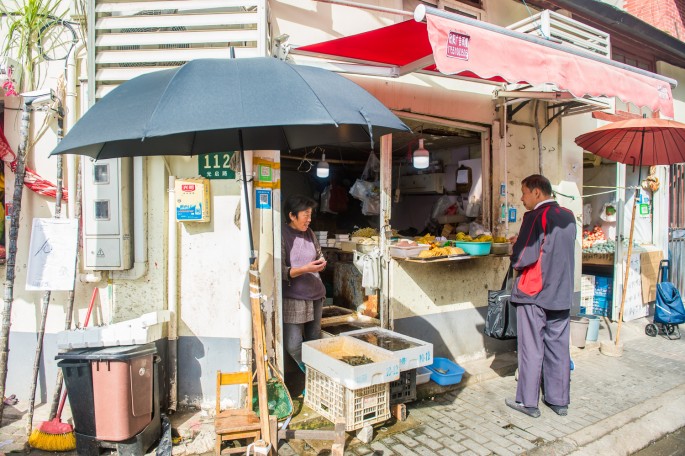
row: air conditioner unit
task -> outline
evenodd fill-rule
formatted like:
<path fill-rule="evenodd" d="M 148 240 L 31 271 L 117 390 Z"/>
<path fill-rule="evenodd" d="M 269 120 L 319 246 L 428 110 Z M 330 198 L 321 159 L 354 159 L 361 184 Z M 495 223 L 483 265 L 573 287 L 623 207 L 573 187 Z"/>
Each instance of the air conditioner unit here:
<path fill-rule="evenodd" d="M 422 174 L 401 176 L 399 184 L 402 194 L 440 194 L 444 193 L 444 173 L 432 173 L 430 174 Z"/>

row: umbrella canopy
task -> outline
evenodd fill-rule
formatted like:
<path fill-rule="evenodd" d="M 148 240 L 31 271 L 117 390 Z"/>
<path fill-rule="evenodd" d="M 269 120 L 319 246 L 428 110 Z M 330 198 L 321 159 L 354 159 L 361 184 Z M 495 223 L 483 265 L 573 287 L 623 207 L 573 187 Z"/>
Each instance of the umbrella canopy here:
<path fill-rule="evenodd" d="M 585 150 L 614 161 L 631 165 L 668 165 L 685 161 L 685 124 L 670 120 L 649 118 L 641 118 L 616 122 L 608 124 L 581 135 L 575 139 L 576 144 Z"/>
<path fill-rule="evenodd" d="M 637 183 L 641 183 L 641 165 L 668 165 L 680 162 L 685 162 L 685 124 L 665 119 L 642 118 L 616 122 L 602 126 L 580 136 L 575 139 L 576 144 L 585 150 L 614 161 L 626 164 L 639 166 Z M 626 261 L 624 277 L 624 283 L 619 311 L 618 326 L 615 338 L 615 346 L 619 346 L 621 329 L 627 292 L 627 285 L 630 274 L 630 267 L 631 261 Z M 632 258 L 632 252 L 636 210 L 639 192 L 639 185 L 635 190 L 629 235 L 627 258 Z M 607 351 L 611 356 L 621 351 Z"/>
<path fill-rule="evenodd" d="M 293 65 L 274 58 L 265 57 L 241 59 L 197 59 L 177 68 L 145 74 L 122 84 L 104 97 L 86 112 L 51 154 L 79 154 L 101 159 L 129 156 L 170 155 L 194 155 L 213 152 L 241 150 L 240 135 L 245 149 L 287 150 L 316 145 L 367 142 L 386 134 L 410 129 L 374 97 L 355 83 L 333 72 L 313 67 Z"/>

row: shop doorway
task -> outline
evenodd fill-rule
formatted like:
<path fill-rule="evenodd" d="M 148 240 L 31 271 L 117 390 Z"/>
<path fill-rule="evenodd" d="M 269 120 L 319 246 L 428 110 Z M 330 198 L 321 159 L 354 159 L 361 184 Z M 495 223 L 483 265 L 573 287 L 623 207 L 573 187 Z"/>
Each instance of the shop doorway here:
<path fill-rule="evenodd" d="M 374 251 L 383 225 L 379 202 L 381 173 L 379 142 L 371 152 L 367 145 L 322 146 L 281 153 L 281 202 L 293 195 L 305 195 L 318 202 L 310 227 L 314 231 L 327 261 L 326 269 L 319 274 L 327 292 L 322 321 L 322 337 L 333 337 L 344 332 L 370 326 L 380 326 L 382 291 L 378 278 L 377 288 L 362 286 L 369 284 L 360 258 Z M 423 235 L 442 236 L 454 238 L 459 230 L 468 232 L 470 223 L 474 222 L 491 231 L 489 219 L 491 205 L 488 198 L 490 160 L 489 127 L 479 126 L 396 112 L 414 133 L 393 134 L 391 167 L 391 186 L 390 223 L 393 238 L 413 239 Z M 304 389 L 304 375 L 286 351 L 282 350 L 282 364 L 286 381 L 294 398 Z M 429 157 L 425 167 L 417 168 L 414 154 L 422 143 Z M 328 175 L 322 178 L 321 168 L 328 168 Z M 281 301 L 277 318 L 281 318 Z M 361 186 L 368 192 L 364 196 Z"/>

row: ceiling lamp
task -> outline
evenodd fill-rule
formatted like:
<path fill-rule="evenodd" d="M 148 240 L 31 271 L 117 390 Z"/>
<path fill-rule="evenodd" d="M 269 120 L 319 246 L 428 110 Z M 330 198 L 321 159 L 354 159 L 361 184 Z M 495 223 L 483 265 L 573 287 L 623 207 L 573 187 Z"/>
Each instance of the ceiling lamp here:
<path fill-rule="evenodd" d="M 424 139 L 419 139 L 419 148 L 414 151 L 413 156 L 412 162 L 414 167 L 418 169 L 426 169 L 429 165 L 429 152 L 424 147 Z"/>
<path fill-rule="evenodd" d="M 317 177 L 322 178 L 327 178 L 329 175 L 329 164 L 326 162 L 325 157 L 325 153 L 323 153 L 322 156 L 321 160 L 317 165 L 316 169 L 316 173 Z"/>

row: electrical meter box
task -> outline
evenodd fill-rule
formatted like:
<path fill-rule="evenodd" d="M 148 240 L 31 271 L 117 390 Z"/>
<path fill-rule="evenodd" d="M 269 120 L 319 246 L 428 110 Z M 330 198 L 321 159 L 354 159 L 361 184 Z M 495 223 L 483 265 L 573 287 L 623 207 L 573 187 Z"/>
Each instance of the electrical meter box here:
<path fill-rule="evenodd" d="M 133 192 L 131 179 L 132 171 L 132 162 L 130 158 L 123 158 L 100 160 L 83 158 L 83 216 L 84 258 L 85 270 L 126 270 L 132 268 L 132 222 L 131 218 Z"/>
<path fill-rule="evenodd" d="M 210 207 L 209 180 L 205 178 L 188 178 L 186 179 L 175 179 L 175 186 L 176 210 L 176 220 L 182 222 L 210 222 Z"/>

